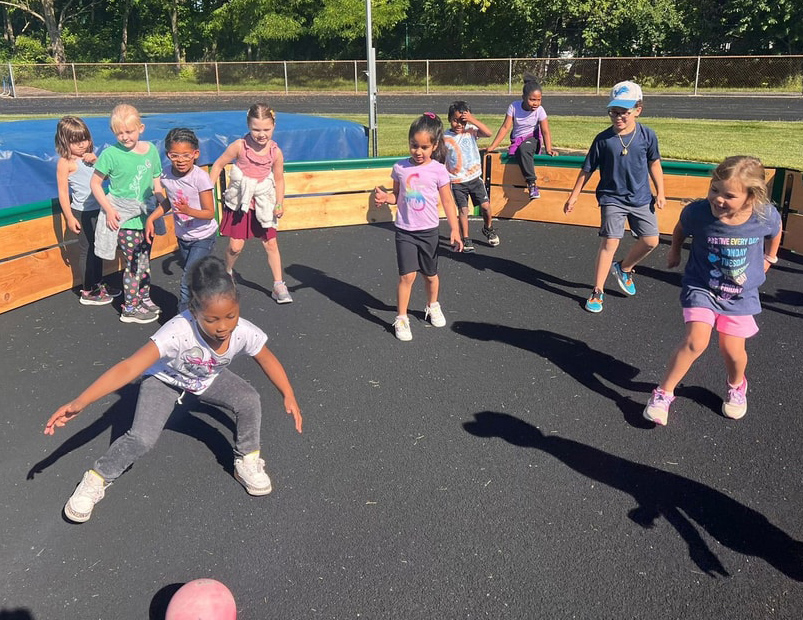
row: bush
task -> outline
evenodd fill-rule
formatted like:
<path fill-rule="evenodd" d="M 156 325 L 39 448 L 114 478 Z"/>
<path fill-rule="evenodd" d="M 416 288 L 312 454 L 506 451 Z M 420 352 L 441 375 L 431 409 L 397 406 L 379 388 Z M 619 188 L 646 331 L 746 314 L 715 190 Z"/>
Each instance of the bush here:
<path fill-rule="evenodd" d="M 49 63 L 53 62 L 44 44 L 39 40 L 26 35 L 20 35 L 16 38 L 12 58 L 13 62 L 20 63 Z"/>

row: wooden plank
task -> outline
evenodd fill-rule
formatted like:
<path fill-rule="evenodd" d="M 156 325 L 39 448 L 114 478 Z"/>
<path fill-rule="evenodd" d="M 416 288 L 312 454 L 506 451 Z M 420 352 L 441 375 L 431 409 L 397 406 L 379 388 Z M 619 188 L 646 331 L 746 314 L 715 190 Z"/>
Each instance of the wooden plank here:
<path fill-rule="evenodd" d="M 285 173 L 285 197 L 300 194 L 321 194 L 339 192 L 356 192 L 371 191 L 375 187 L 379 185 L 392 188 L 391 168 L 380 168 L 349 171 L 343 170 Z"/>
<path fill-rule="evenodd" d="M 83 274 L 79 272 L 79 248 L 77 243 L 68 243 L 16 258 L 0 262 L 0 313 L 69 289 L 80 284 Z M 173 230 L 173 218 L 165 218 L 168 234 L 156 237 L 151 253 L 151 258 L 157 258 L 173 251 L 177 248 L 177 243 Z M 104 261 L 104 273 L 109 274 L 122 270 L 122 260 L 119 256 L 113 261 Z M 52 217 L 39 219 L 52 222 Z"/>
<path fill-rule="evenodd" d="M 568 194 L 564 191 L 541 189 L 541 199 L 531 201 L 523 189 L 491 186 L 491 213 L 497 217 L 575 225 L 599 227 L 601 221 L 599 208 L 593 193 L 583 191 L 571 214 L 564 214 L 563 209 Z M 681 210 L 688 202 L 673 199 L 668 201 L 664 210 L 656 210 L 659 232 L 670 235 L 678 220 Z"/>
<path fill-rule="evenodd" d="M 795 252 L 799 254 L 803 254 L 803 214 L 797 213 L 788 213 L 786 222 L 785 232 L 783 236 L 782 248 Z"/>
<path fill-rule="evenodd" d="M 65 227 L 63 217 L 59 214 L 55 214 L 51 217 L 44 217 L 33 220 L 21 222 L 0 228 L 0 260 L 34 251 L 51 247 L 67 241 L 77 240 L 77 236 Z"/>

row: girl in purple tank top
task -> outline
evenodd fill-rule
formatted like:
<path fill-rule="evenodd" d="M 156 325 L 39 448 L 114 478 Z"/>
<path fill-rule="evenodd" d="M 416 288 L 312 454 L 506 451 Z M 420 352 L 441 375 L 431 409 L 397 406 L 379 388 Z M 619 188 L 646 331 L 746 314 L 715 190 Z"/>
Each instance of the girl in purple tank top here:
<path fill-rule="evenodd" d="M 246 240 L 256 237 L 262 241 L 273 277 L 272 298 L 281 304 L 293 302 L 282 276 L 281 258 L 277 241 L 277 220 L 282 217 L 285 186 L 283 174 L 283 153 L 272 138 L 275 127 L 275 112 L 265 104 L 255 104 L 248 109 L 247 118 L 249 133 L 233 142 L 213 164 L 210 175 L 213 181 L 217 180 L 226 165 L 234 162 L 229 174 L 230 188 L 226 191 L 220 226 L 221 234 L 230 238 L 225 257 L 226 270 L 233 275 L 233 267 L 243 248 Z"/>

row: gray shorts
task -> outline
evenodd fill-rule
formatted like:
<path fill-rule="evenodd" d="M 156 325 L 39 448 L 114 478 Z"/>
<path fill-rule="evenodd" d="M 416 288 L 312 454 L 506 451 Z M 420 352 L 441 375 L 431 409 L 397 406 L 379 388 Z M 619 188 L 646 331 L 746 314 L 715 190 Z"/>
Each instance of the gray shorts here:
<path fill-rule="evenodd" d="M 395 238 L 398 272 L 400 276 L 419 271 L 426 276 L 433 276 L 437 274 L 438 258 L 439 228 L 419 231 L 409 231 L 397 228 Z"/>
<path fill-rule="evenodd" d="M 475 207 L 489 202 L 488 195 L 485 186 L 480 177 L 461 183 L 452 183 L 451 187 L 456 206 L 460 209 L 469 207 L 468 199 L 471 198 L 472 202 Z"/>
<path fill-rule="evenodd" d="M 621 239 L 624 235 L 625 221 L 627 221 L 633 234 L 637 237 L 644 237 L 659 236 L 659 231 L 654 204 L 649 204 L 638 207 L 627 207 L 616 204 L 611 205 L 601 205 L 601 224 L 598 235 L 601 237 Z"/>

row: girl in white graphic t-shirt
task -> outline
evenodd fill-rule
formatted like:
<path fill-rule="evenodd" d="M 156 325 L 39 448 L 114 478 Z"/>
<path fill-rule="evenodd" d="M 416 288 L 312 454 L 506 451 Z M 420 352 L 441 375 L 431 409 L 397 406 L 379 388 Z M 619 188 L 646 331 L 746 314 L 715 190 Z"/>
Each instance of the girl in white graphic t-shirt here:
<path fill-rule="evenodd" d="M 232 411 L 236 420 L 234 475 L 250 495 L 267 495 L 272 489 L 270 479 L 264 470 L 264 462 L 260 457 L 260 427 L 262 412 L 259 393 L 247 382 L 226 368 L 237 355 L 251 355 L 283 396 L 285 411 L 294 417 L 296 431 L 302 431 L 302 416 L 291 385 L 282 365 L 265 344 L 267 337 L 263 331 L 240 316 L 238 292 L 221 259 L 210 256 L 202 259 L 192 268 L 190 280 L 191 297 L 189 309 L 170 320 L 139 350 L 107 371 L 74 400 L 58 409 L 46 423 L 45 433 L 49 435 L 75 417 L 87 406 L 144 375 L 141 385 L 132 428 L 112 444 L 108 450 L 85 475 L 64 507 L 65 516 L 73 522 L 86 522 L 91 516 L 94 505 L 104 497 L 105 489 L 139 458 L 153 447 L 172 411 L 188 397 L 190 405 L 201 402 Z"/>

